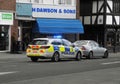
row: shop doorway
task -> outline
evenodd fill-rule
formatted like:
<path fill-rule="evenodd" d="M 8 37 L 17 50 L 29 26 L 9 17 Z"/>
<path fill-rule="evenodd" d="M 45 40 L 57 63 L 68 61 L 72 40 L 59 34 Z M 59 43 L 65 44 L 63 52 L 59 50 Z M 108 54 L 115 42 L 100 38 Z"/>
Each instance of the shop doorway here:
<path fill-rule="evenodd" d="M 9 26 L 0 26 L 0 51 L 4 51 L 9 50 Z"/>
<path fill-rule="evenodd" d="M 22 45 L 22 50 L 25 51 L 28 45 L 31 41 L 32 37 L 32 29 L 30 28 L 23 28 L 22 31 L 22 41 L 23 47 Z"/>

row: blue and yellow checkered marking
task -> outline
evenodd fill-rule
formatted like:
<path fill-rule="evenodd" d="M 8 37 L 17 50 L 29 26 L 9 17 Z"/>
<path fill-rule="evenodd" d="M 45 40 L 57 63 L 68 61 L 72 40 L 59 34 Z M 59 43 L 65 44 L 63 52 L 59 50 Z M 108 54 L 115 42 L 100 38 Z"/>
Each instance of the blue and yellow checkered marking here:
<path fill-rule="evenodd" d="M 63 53 L 61 54 L 67 54 L 71 55 L 75 53 L 75 52 L 72 47 L 59 46 L 53 46 L 54 50 L 55 51 L 59 51 Z"/>
<path fill-rule="evenodd" d="M 54 51 L 60 51 L 60 48 L 58 46 L 54 46 Z"/>

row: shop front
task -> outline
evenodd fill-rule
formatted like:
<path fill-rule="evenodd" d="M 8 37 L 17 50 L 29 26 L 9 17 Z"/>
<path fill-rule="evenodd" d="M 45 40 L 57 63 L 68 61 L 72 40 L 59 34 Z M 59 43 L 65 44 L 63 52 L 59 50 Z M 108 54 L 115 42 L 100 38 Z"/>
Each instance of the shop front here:
<path fill-rule="evenodd" d="M 11 25 L 13 25 L 13 13 L 1 12 L 0 13 L 0 52 L 3 52 L 10 51 L 10 47 L 11 41 L 10 42 L 11 36 Z"/>
<path fill-rule="evenodd" d="M 21 3 L 17 3 L 16 6 L 16 18 L 18 21 L 18 29 L 19 33 L 18 38 L 22 43 L 22 50 L 25 50 L 27 46 L 32 40 L 34 38 L 47 37 L 55 35 L 61 35 L 65 38 L 71 41 L 73 41 L 77 40 L 77 36 L 84 33 L 84 31 L 82 23 L 81 24 L 80 20 L 76 20 L 76 6 L 66 5 L 68 6 L 58 5 L 40 4 Z"/>
<path fill-rule="evenodd" d="M 56 35 L 61 35 L 65 38 L 71 41 L 74 41 L 80 39 L 79 36 L 79 34 L 83 34 L 84 32 L 83 26 L 81 22 L 79 22 L 81 21 L 76 19 L 76 6 L 64 6 L 66 7 L 59 5 L 43 5 L 33 4 L 32 7 L 32 18 L 33 16 L 36 20 L 35 28 L 33 28 L 33 38 L 42 37 L 44 37 Z"/>
<path fill-rule="evenodd" d="M 33 32 L 34 34 L 35 32 L 34 37 L 36 33 L 37 33 L 36 37 L 33 38 L 40 37 L 42 37 L 42 35 L 45 37 L 53 35 L 63 35 L 61 36 L 72 41 L 75 41 L 76 35 L 74 34 L 79 34 L 77 33 L 81 34 L 85 33 L 84 32 L 83 26 L 81 22 L 78 20 L 68 19 L 70 20 L 66 19 L 49 19 L 43 18 L 45 19 L 42 18 L 38 18 L 40 19 L 36 19 L 36 26 L 33 30 Z"/>

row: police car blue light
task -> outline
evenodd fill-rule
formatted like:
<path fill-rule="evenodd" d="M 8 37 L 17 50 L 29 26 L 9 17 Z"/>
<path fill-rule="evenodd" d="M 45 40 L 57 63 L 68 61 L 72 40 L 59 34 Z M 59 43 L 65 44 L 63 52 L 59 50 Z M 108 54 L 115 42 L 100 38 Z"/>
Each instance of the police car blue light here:
<path fill-rule="evenodd" d="M 54 35 L 53 38 L 60 39 L 62 38 L 62 35 Z"/>

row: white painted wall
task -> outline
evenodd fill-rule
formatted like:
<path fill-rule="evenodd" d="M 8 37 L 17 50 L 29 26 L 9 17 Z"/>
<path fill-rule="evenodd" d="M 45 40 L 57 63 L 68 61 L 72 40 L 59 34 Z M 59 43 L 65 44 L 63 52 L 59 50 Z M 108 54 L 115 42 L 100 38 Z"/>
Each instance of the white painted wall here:
<path fill-rule="evenodd" d="M 43 4 L 53 4 L 54 2 L 54 0 L 43 0 Z"/>
<path fill-rule="evenodd" d="M 60 0 L 16 0 L 17 3 L 27 3 L 40 4 L 45 4 L 56 5 L 67 5 L 76 6 L 76 0 L 63 0 L 61 1 L 65 3 L 61 4 L 60 4 Z"/>
<path fill-rule="evenodd" d="M 74 6 L 69 6 L 55 5 L 45 5 L 33 4 L 32 7 L 32 9 L 33 7 L 32 16 L 36 18 L 40 17 L 38 18 L 44 18 L 42 17 L 47 18 L 63 18 L 72 19 L 76 19 L 76 7 Z"/>
<path fill-rule="evenodd" d="M 21 3 L 30 3 L 32 1 L 30 0 L 16 0 L 16 2 Z"/>
<path fill-rule="evenodd" d="M 113 10 L 113 1 L 109 0 L 107 2 L 110 7 L 111 10 Z M 110 11 L 107 6 L 107 13 L 110 13 Z"/>

